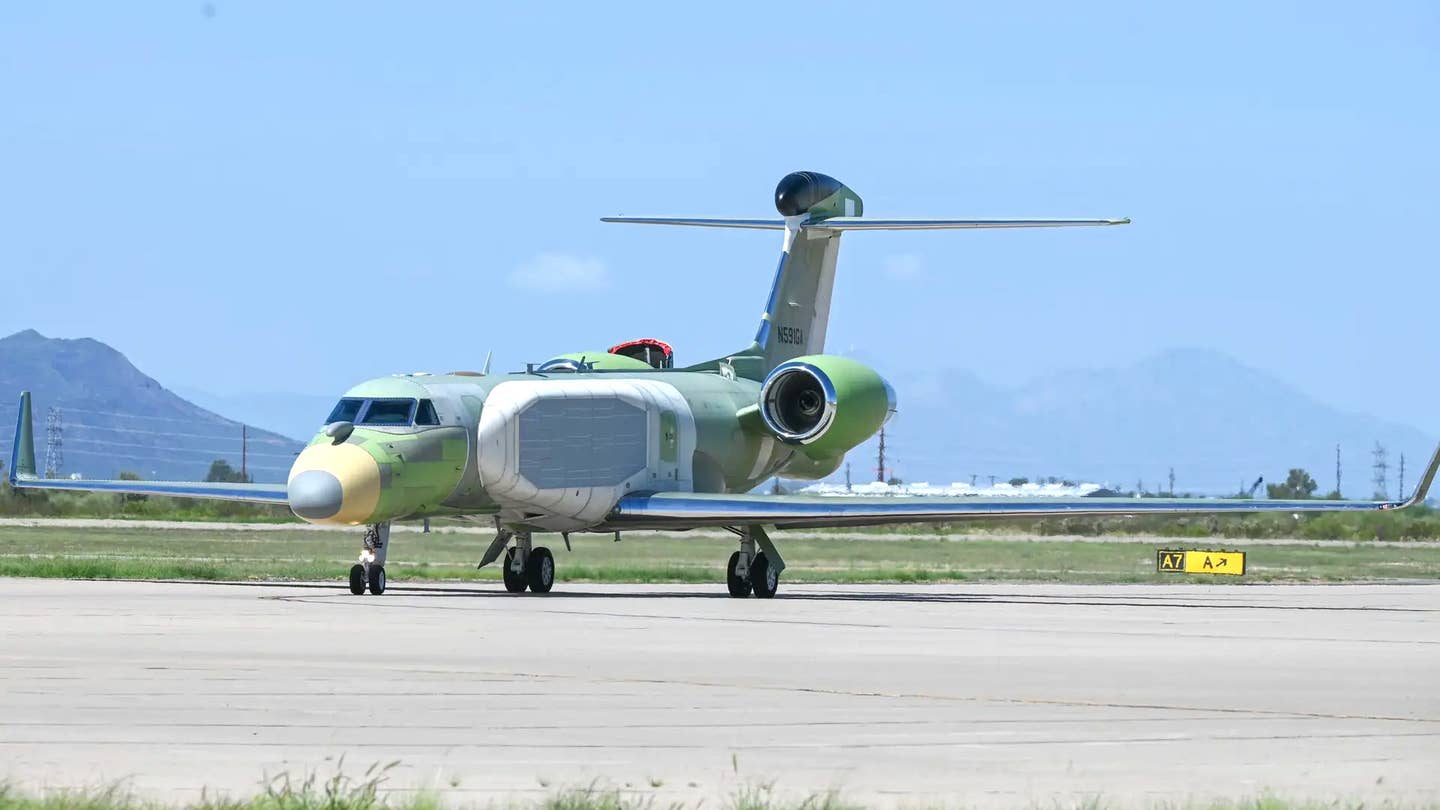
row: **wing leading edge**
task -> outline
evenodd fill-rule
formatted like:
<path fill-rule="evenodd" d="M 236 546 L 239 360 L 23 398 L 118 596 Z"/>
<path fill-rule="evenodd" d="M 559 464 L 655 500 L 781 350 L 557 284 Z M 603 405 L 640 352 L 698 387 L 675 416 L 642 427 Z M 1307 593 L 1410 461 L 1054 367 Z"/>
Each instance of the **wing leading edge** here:
<path fill-rule="evenodd" d="M 968 519 L 1026 519 L 1079 516 L 1202 515 L 1278 513 L 1369 512 L 1403 509 L 1423 502 L 1440 466 L 1440 449 L 1436 449 L 1413 495 L 1405 501 L 1283 500 L 1236 500 L 1205 498 L 1076 498 L 878 497 L 780 496 L 736 494 L 658 493 L 629 495 L 621 499 L 607 520 L 606 529 L 637 528 L 681 528 L 759 524 L 788 528 L 883 525 L 888 523 L 939 522 Z"/>

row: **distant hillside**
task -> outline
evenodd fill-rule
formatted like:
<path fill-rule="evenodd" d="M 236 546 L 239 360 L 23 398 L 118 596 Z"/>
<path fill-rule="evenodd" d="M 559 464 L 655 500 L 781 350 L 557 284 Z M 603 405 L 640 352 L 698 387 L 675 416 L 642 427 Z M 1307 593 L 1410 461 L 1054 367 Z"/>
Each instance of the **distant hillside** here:
<path fill-rule="evenodd" d="M 1215 351 L 1184 349 L 1166 351 L 1127 367 L 1059 372 L 1017 387 L 991 387 L 964 370 L 935 371 L 895 376 L 900 408 L 888 432 L 888 452 L 898 475 L 909 481 L 968 481 L 972 472 L 985 484 L 992 473 L 1002 479 L 1053 475 L 1132 488 L 1141 480 L 1150 491 L 1165 487 L 1169 468 L 1174 466 L 1177 491 L 1227 494 L 1263 474 L 1268 482 L 1281 481 L 1289 467 L 1300 466 L 1312 473 L 1323 492 L 1334 489 L 1335 445 L 1342 449 L 1344 495 L 1368 498 L 1374 489 L 1371 452 L 1377 440 L 1389 450 L 1389 494 L 1395 495 L 1400 454 L 1406 457 L 1406 489 L 1411 489 L 1435 445 L 1433 434 L 1413 427 L 1331 408 L 1284 382 Z M 874 478 L 875 447 L 873 441 L 850 455 L 856 480 Z"/>
<path fill-rule="evenodd" d="M 94 339 L 50 339 L 28 329 L 0 340 L 0 414 L 6 414 L 0 436 L 0 457 L 8 462 L 13 441 L 13 418 L 21 389 L 33 391 L 37 465 L 44 467 L 47 412 L 52 407 L 60 408 L 63 428 L 63 475 L 77 473 L 87 478 L 110 478 L 126 469 L 149 479 L 200 480 L 214 459 L 223 458 L 239 469 L 241 461 L 241 424 L 187 402 L 135 368 L 120 352 Z M 283 481 L 301 442 L 253 427 L 249 431 L 249 470 L 256 481 Z"/>

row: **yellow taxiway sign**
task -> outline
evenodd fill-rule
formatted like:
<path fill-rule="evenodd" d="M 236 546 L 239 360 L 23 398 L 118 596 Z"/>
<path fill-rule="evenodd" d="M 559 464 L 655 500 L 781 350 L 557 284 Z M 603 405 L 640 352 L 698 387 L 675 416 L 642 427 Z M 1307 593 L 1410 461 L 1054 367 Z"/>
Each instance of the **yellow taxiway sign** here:
<path fill-rule="evenodd" d="M 1237 551 L 1183 550 L 1157 550 L 1157 572 L 1242 576 L 1245 572 L 1245 553 Z"/>

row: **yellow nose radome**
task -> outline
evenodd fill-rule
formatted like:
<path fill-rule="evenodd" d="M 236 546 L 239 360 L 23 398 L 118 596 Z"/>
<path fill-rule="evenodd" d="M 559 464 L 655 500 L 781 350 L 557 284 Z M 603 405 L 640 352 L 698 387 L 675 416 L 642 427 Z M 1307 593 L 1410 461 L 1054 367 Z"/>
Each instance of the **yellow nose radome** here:
<path fill-rule="evenodd" d="M 295 514 L 308 522 L 323 524 L 354 525 L 366 522 L 375 512 L 380 496 L 380 471 L 374 458 L 362 448 L 352 443 L 312 445 L 303 451 L 292 466 L 287 484 L 287 496 L 290 507 Z"/>

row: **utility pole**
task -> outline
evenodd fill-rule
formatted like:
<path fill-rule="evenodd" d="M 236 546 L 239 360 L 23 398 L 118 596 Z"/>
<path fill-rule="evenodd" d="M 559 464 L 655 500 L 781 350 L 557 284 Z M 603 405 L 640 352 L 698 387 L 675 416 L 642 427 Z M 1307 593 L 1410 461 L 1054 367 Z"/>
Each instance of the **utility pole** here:
<path fill-rule="evenodd" d="M 1337 498 L 1343 497 L 1341 494 L 1341 447 L 1337 442 L 1336 449 L 1335 480 L 1335 490 Z"/>
<path fill-rule="evenodd" d="M 1399 462 L 1398 479 L 1397 500 L 1403 500 L 1405 497 L 1405 457 L 1402 452 Z"/>
<path fill-rule="evenodd" d="M 1174 497 L 1175 489 L 1175 477 L 1174 468 L 1170 466 L 1168 473 L 1168 494 L 1170 497 Z"/>
<path fill-rule="evenodd" d="M 851 465 L 847 460 L 845 467 L 845 485 L 847 493 L 852 491 L 851 470 Z"/>
<path fill-rule="evenodd" d="M 1372 480 L 1375 487 L 1376 498 L 1388 499 L 1388 473 L 1387 450 L 1377 441 L 1375 447 L 1372 452 L 1374 459 L 1372 466 L 1374 473 Z"/>
<path fill-rule="evenodd" d="M 242 456 L 241 479 L 244 482 L 250 482 L 247 465 L 248 461 L 248 426 L 242 423 Z"/>
<path fill-rule="evenodd" d="M 48 407 L 46 422 L 46 439 L 45 478 L 58 478 L 64 463 L 63 454 L 63 416 L 60 407 Z"/>
<path fill-rule="evenodd" d="M 881 483 L 886 483 L 886 460 L 885 456 L 886 444 L 886 436 L 885 429 L 882 425 L 879 435 L 878 451 L 877 472 L 877 481 Z"/>

